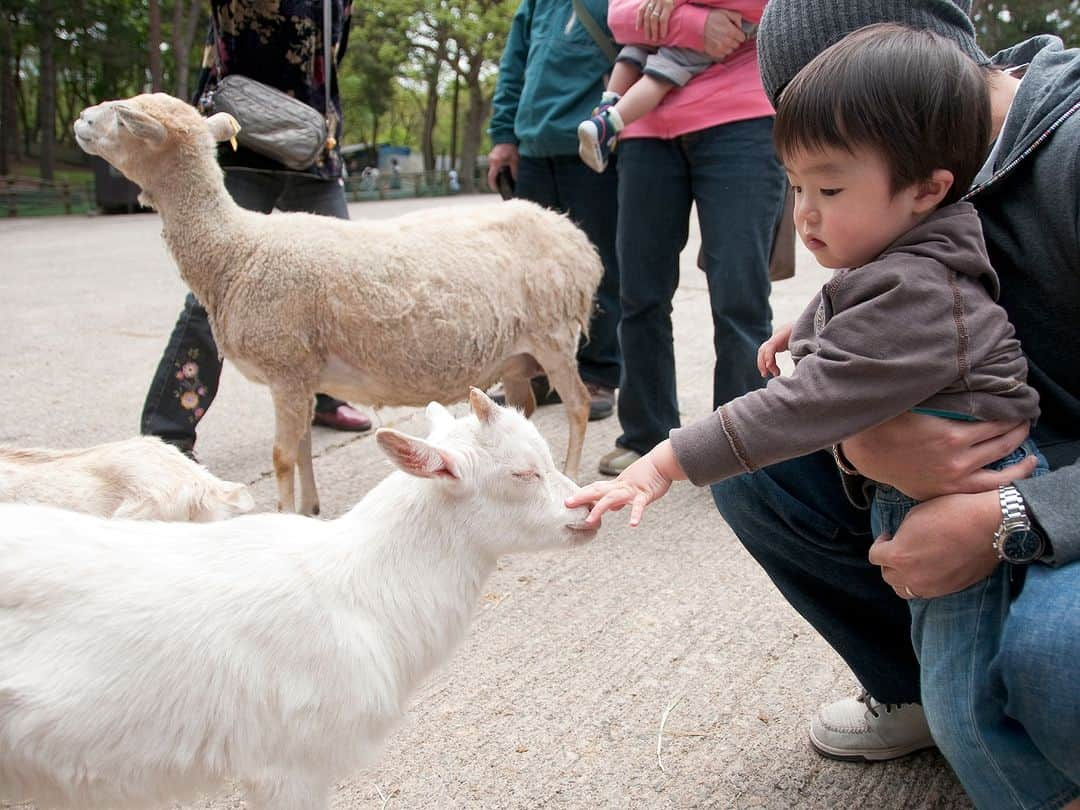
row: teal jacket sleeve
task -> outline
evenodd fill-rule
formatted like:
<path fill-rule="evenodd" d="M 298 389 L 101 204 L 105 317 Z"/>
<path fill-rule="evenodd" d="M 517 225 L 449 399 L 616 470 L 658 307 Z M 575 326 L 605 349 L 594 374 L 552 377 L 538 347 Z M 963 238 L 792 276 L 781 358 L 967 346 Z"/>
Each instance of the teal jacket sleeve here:
<path fill-rule="evenodd" d="M 524 84 L 526 64 L 529 51 L 529 34 L 535 0 L 522 0 L 513 18 L 507 41 L 500 63 L 498 80 L 492 102 L 492 113 L 488 132 L 494 144 L 506 143 L 517 144 L 514 127 L 519 101 Z"/>

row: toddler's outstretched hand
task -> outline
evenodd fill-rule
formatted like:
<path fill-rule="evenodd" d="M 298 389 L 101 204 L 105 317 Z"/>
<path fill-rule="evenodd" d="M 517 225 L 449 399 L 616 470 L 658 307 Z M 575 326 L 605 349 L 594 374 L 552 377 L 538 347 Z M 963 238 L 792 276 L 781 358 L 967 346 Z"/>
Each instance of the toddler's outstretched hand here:
<path fill-rule="evenodd" d="M 635 527 L 640 524 L 645 507 L 667 494 L 673 480 L 686 478 L 679 466 L 669 441 L 664 441 L 647 454 L 632 464 L 612 481 L 599 481 L 582 488 L 564 501 L 568 507 L 572 507 L 593 504 L 585 523 L 594 526 L 598 525 L 603 514 L 609 511 L 618 511 L 630 503 L 631 509 L 629 525 Z"/>
<path fill-rule="evenodd" d="M 794 326 L 790 323 L 778 328 L 770 338 L 759 347 L 757 358 L 757 367 L 762 376 L 766 378 L 770 373 L 774 376 L 780 376 L 780 370 L 775 359 L 777 354 L 788 350 L 790 337 Z"/>

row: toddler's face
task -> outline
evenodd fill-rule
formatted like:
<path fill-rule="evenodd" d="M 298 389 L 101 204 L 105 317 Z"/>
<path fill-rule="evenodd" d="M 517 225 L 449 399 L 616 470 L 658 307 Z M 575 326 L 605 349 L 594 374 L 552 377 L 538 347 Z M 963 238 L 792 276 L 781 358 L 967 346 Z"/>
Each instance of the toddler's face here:
<path fill-rule="evenodd" d="M 795 192 L 794 220 L 799 236 L 821 265 L 828 268 L 858 267 L 874 259 L 889 245 L 921 219 L 915 208 L 917 185 L 892 194 L 888 166 L 877 152 L 861 148 L 853 153 L 836 147 L 788 154 L 784 161 L 789 180 Z"/>

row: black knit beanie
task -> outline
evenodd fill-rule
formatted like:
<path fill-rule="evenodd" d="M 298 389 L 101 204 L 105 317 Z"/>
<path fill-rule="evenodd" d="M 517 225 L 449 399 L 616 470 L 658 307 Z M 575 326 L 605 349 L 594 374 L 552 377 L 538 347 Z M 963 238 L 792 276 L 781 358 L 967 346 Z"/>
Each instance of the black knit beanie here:
<path fill-rule="evenodd" d="M 919 29 L 929 29 L 952 40 L 979 64 L 989 63 L 989 59 L 976 44 L 974 27 L 969 16 L 971 0 L 794 0 L 770 0 L 763 13 L 757 36 L 759 67 L 765 90 L 774 106 L 780 92 L 799 70 L 819 53 L 854 30 L 873 23 L 895 22 Z"/>

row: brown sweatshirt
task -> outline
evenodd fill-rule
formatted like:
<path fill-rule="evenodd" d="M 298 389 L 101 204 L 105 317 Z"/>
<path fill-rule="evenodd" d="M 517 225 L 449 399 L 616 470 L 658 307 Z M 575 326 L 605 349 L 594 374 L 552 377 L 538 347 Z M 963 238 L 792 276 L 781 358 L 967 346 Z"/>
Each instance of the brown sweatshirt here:
<path fill-rule="evenodd" d="M 1019 421 L 1038 418 L 1038 394 L 1026 383 L 1027 365 L 1005 311 L 996 302 L 999 281 L 988 260 L 979 219 L 971 203 L 961 202 L 939 209 L 890 245 L 876 260 L 857 268 L 838 270 L 794 324 L 789 347 L 796 364 L 794 372 L 727 403 L 707 417 L 669 435 L 679 463 L 694 484 L 703 485 L 828 447 L 913 408 L 964 419 Z"/>

